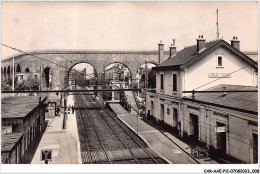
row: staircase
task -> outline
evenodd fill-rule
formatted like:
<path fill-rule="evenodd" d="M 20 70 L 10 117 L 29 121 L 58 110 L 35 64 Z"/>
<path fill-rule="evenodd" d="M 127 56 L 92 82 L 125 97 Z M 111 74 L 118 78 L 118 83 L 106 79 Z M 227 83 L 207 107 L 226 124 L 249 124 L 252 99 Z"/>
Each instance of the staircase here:
<path fill-rule="evenodd" d="M 139 109 L 138 108 L 137 101 L 136 97 L 132 91 L 124 91 L 124 94 L 127 100 L 127 102 L 131 107 L 131 113 L 134 114 L 138 114 Z M 113 87 L 117 89 L 121 88 L 120 87 L 120 85 L 118 84 L 113 84 Z"/>

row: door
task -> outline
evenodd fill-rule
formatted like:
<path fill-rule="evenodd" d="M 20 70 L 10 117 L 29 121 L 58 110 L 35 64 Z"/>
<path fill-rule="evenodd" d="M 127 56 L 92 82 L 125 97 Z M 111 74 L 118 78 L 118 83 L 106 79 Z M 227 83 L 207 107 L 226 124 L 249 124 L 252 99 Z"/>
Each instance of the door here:
<path fill-rule="evenodd" d="M 253 143 L 252 141 L 253 145 L 253 163 L 258 163 L 258 134 L 253 133 L 253 137 L 252 135 L 253 139 Z"/>
<path fill-rule="evenodd" d="M 178 112 L 177 114 L 177 109 L 175 108 L 173 108 L 173 127 L 176 128 L 177 126 L 178 118 L 178 114 L 177 116 Z"/>
<path fill-rule="evenodd" d="M 151 102 L 151 116 L 155 115 L 154 114 L 154 104 L 152 100 Z"/>
<path fill-rule="evenodd" d="M 161 118 L 162 124 L 164 121 L 164 106 L 165 105 L 161 104 Z"/>
<path fill-rule="evenodd" d="M 226 139 L 226 132 L 218 132 L 216 133 L 217 141 L 217 146 L 218 154 L 223 158 L 225 158 L 226 152 L 226 144 L 227 146 Z M 223 123 L 217 122 L 217 127 L 225 127 L 227 126 Z"/>
<path fill-rule="evenodd" d="M 190 131 L 191 139 L 195 141 L 197 141 L 199 137 L 199 129 L 198 120 L 198 116 L 194 114 L 190 114 L 190 121 L 191 119 L 190 126 Z"/>

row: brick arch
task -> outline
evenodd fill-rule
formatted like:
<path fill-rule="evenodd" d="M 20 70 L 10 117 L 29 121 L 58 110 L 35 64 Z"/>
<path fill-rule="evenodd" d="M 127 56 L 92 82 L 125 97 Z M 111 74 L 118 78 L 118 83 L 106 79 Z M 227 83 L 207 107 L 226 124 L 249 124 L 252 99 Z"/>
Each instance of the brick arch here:
<path fill-rule="evenodd" d="M 6 80 L 7 70 L 6 66 L 5 68 L 4 66 L 4 77 L 3 75 L 4 79 L 5 80 Z"/>
<path fill-rule="evenodd" d="M 10 78 L 11 74 L 10 66 L 8 66 L 7 69 L 7 78 L 11 79 Z"/>
<path fill-rule="evenodd" d="M 21 72 L 21 68 L 19 64 L 16 66 L 16 72 Z"/>
<path fill-rule="evenodd" d="M 27 66 L 27 69 L 26 67 L 24 72 L 30 72 L 30 70 Z"/>

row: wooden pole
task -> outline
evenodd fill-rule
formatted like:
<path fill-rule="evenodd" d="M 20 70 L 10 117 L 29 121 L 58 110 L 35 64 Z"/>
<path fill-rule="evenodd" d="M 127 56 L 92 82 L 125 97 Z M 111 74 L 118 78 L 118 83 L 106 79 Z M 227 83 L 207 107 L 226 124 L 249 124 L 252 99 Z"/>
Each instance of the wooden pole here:
<path fill-rule="evenodd" d="M 14 71 L 14 56 L 13 59 L 13 67 L 12 72 L 13 70 L 12 75 L 13 73 L 12 82 L 12 91 L 16 90 L 14 88 L 14 81 L 15 77 L 14 79 L 15 76 Z"/>

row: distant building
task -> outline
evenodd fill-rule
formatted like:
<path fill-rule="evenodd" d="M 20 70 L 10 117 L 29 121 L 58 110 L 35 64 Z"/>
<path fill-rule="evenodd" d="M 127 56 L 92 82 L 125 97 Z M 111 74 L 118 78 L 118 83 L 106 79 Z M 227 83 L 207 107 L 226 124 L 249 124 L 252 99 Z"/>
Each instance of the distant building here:
<path fill-rule="evenodd" d="M 30 75 L 34 80 L 39 82 L 41 77 L 40 78 L 40 73 L 38 72 L 19 72 L 15 73 L 15 74 L 17 78 L 17 82 L 20 83 L 25 80 L 26 81 Z"/>
<path fill-rule="evenodd" d="M 219 89 L 219 85 L 226 84 L 226 88 L 232 90 L 232 84 L 235 89 L 248 89 L 243 86 L 251 86 L 251 89 L 257 89 L 257 76 L 258 66 L 256 62 L 240 51 L 240 41 L 235 37 L 231 40 L 231 44 L 221 39 L 208 42 L 200 35 L 195 45 L 187 47 L 177 53 L 174 39 L 170 49 L 170 58 L 153 68 L 156 73 L 156 90 L 151 91 L 146 93 L 146 106 L 147 116 L 156 120 L 158 124 L 161 124 L 174 130 L 178 133 L 181 138 L 186 138 L 209 146 L 216 151 L 221 147 L 224 152 L 225 156 L 229 156 L 247 163 L 251 163 L 255 162 L 252 158 L 252 154 L 244 155 L 252 148 L 250 144 L 246 146 L 239 141 L 232 140 L 227 137 L 233 136 L 224 127 L 228 127 L 242 139 L 244 139 L 240 137 L 253 138 L 252 131 L 257 134 L 255 127 L 257 128 L 257 110 L 250 108 L 251 115 L 243 119 L 235 119 L 234 112 L 239 112 L 239 106 L 231 106 L 234 110 L 227 112 L 229 113 L 225 120 L 221 114 L 224 107 L 220 106 L 216 111 L 219 115 L 213 113 L 214 106 L 219 100 L 217 96 L 211 99 L 212 105 L 198 104 L 187 99 L 192 93 L 183 93 L 183 91 L 200 91 L 208 89 Z M 226 139 L 218 137 L 218 131 L 215 132 L 204 126 L 208 124 L 212 125 L 211 129 L 222 127 L 224 132 L 226 132 Z M 243 126 L 246 132 L 242 133 L 232 128 L 237 125 Z M 228 103 L 233 104 L 229 97 L 233 94 L 229 94 L 223 98 Z M 159 42 L 159 55 L 163 54 L 163 44 Z M 234 154 L 240 151 L 239 147 L 246 148 L 243 154 Z M 251 102 L 257 107 L 257 98 L 253 98 Z M 241 105 L 248 105 L 248 101 L 240 100 Z M 250 94 L 247 98 L 245 93 L 244 97 L 251 101 Z M 207 101 L 207 98 L 202 98 L 203 103 Z M 211 112 L 211 116 L 205 116 L 205 114 Z M 195 93 L 195 100 L 199 96 Z M 250 129 L 251 122 L 253 126 Z M 241 88 L 234 86 L 242 86 Z M 234 120 L 233 122 L 226 120 Z M 200 94 L 202 97 L 204 94 Z"/>
<path fill-rule="evenodd" d="M 116 63 L 113 66 L 105 70 L 105 76 L 104 74 L 106 80 L 110 80 L 123 81 L 127 78 L 125 77 L 130 77 L 130 72 L 127 68 L 120 64 Z"/>

